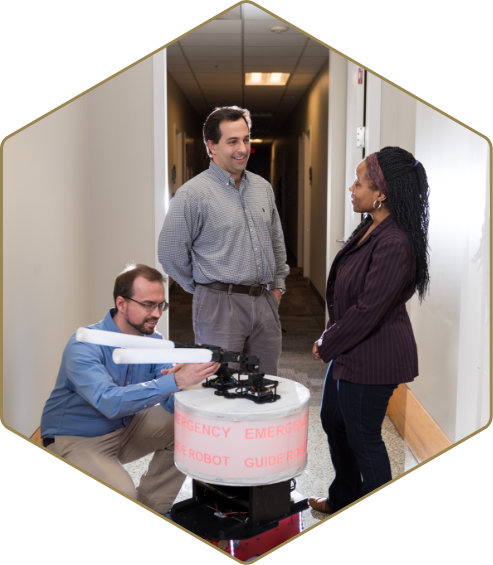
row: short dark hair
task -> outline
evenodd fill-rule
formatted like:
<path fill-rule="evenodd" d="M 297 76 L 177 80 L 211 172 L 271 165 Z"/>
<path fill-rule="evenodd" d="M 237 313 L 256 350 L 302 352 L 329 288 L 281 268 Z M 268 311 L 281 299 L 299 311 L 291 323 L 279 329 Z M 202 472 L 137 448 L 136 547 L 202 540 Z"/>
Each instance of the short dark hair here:
<path fill-rule="evenodd" d="M 164 275 L 156 269 L 155 269 L 143 264 L 139 264 L 129 263 L 125 268 L 116 278 L 114 288 L 113 295 L 116 307 L 116 300 L 118 296 L 127 297 L 133 297 L 133 285 L 136 278 L 140 276 L 151 282 L 160 282 L 164 284 L 166 279 Z"/>
<path fill-rule="evenodd" d="M 203 126 L 203 140 L 209 157 L 213 157 L 207 145 L 207 141 L 211 140 L 214 144 L 218 143 L 221 137 L 220 123 L 224 121 L 235 122 L 240 119 L 244 120 L 250 133 L 252 123 L 250 113 L 247 109 L 236 106 L 227 106 L 223 107 L 216 107 L 206 119 Z"/>

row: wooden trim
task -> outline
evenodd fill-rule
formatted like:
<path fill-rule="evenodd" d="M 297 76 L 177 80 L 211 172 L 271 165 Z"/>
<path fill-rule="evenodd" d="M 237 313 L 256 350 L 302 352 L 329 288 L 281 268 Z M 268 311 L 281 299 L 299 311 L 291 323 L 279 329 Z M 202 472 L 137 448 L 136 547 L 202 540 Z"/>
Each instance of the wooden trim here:
<path fill-rule="evenodd" d="M 36 443 L 40 444 L 41 446 L 42 442 L 41 439 L 40 428 L 38 428 L 30 438 L 32 440 Z"/>
<path fill-rule="evenodd" d="M 415 457 L 419 463 L 426 460 L 452 445 L 450 440 L 405 384 L 401 384 L 394 392 L 390 400 L 387 413 L 402 437 L 406 442 Z"/>

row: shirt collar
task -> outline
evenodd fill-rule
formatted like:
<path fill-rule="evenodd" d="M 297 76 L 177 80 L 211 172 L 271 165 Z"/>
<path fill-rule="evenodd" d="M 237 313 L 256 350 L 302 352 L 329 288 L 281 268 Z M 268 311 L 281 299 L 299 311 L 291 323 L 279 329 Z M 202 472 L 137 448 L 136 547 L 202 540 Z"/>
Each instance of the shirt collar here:
<path fill-rule="evenodd" d="M 113 307 L 109 309 L 109 310 L 106 314 L 103 320 L 104 329 L 108 331 L 116 332 L 121 333 L 120 329 L 118 328 L 113 319 L 114 314 L 116 313 L 116 309 Z"/>
<path fill-rule="evenodd" d="M 209 171 L 220 181 L 229 184 L 231 178 L 234 186 L 234 179 L 230 173 L 218 165 L 211 159 L 210 162 Z M 241 182 L 244 180 L 247 181 L 247 171 L 245 170 L 242 175 Z"/>

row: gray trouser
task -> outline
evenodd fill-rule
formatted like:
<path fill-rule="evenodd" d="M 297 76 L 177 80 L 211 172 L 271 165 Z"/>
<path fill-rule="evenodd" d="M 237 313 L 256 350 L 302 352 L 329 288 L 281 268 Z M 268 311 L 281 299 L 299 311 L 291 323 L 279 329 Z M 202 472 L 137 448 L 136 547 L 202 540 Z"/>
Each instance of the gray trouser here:
<path fill-rule="evenodd" d="M 244 352 L 255 355 L 260 358 L 260 371 L 269 375 L 278 376 L 278 363 L 281 352 L 281 327 L 278 312 L 278 302 L 276 296 L 267 289 L 258 297 L 235 293 L 229 294 L 225 291 L 220 291 L 197 285 L 195 291 L 193 301 L 193 323 L 196 343 L 215 345 L 227 350 Z"/>
<path fill-rule="evenodd" d="M 49 449 L 120 491 L 162 514 L 166 513 L 171 507 L 186 477 L 174 466 L 174 416 L 159 404 L 133 416 L 128 425 L 104 436 L 89 438 L 77 436 L 56 436 L 54 442 L 47 447 Z M 152 452 L 155 452 L 148 469 L 141 477 L 139 485 L 136 489 L 131 477 L 122 465 L 136 460 Z"/>

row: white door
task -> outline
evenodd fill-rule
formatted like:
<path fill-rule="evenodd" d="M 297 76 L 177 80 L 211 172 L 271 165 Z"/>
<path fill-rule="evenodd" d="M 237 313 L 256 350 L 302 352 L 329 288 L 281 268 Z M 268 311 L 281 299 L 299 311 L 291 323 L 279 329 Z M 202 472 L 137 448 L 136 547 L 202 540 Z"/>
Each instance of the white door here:
<path fill-rule="evenodd" d="M 347 87 L 347 112 L 346 135 L 346 189 L 352 185 L 355 179 L 355 170 L 358 164 L 364 157 L 364 148 L 357 146 L 357 128 L 364 126 L 365 77 L 363 70 L 353 63 L 348 60 Z M 345 209 L 344 238 L 345 240 L 349 237 L 361 220 L 361 215 L 353 213 L 349 190 L 346 190 L 345 197 Z"/>

